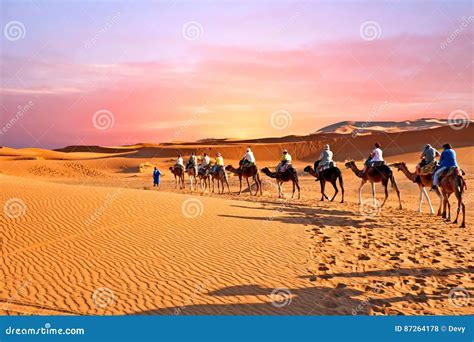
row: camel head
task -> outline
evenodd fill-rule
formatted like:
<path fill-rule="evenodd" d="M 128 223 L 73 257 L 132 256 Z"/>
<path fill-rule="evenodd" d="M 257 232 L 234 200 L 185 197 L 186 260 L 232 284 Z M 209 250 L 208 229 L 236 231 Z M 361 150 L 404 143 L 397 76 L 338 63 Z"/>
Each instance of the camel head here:
<path fill-rule="evenodd" d="M 351 167 L 355 166 L 355 162 L 353 160 L 349 160 L 351 161 L 347 161 L 345 164 L 346 169 L 347 168 L 351 168 Z"/>
<path fill-rule="evenodd" d="M 232 165 L 227 165 L 225 168 L 226 171 L 232 171 L 234 169 Z"/>
<path fill-rule="evenodd" d="M 169 167 L 169 169 L 172 173 L 174 169 L 173 167 Z"/>
<path fill-rule="evenodd" d="M 262 172 L 266 174 L 271 173 L 270 169 L 267 167 L 265 167 L 261 169 L 261 173 Z"/>
<path fill-rule="evenodd" d="M 312 167 L 308 165 L 308 167 L 307 165 L 304 169 L 304 172 L 310 173 L 312 171 Z"/>

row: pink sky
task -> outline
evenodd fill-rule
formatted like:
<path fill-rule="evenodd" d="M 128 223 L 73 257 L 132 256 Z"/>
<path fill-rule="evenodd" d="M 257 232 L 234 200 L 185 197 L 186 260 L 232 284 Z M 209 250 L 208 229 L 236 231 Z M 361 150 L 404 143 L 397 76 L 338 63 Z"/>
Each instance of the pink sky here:
<path fill-rule="evenodd" d="M 376 4 L 372 3 L 318 3 L 264 2 L 253 6 L 251 2 L 205 3 L 198 8 L 190 2 L 179 5 L 152 2 L 135 5 L 131 2 L 106 4 L 92 8 L 87 3 L 63 4 L 40 2 L 37 8 L 25 8 L 13 2 L 7 2 L 1 19 L 3 28 L 12 21 L 20 21 L 24 27 L 24 38 L 2 37 L 1 131 L 0 144 L 10 146 L 58 147 L 75 144 L 93 144 L 110 145 L 217 137 L 250 138 L 310 133 L 325 125 L 344 120 L 401 120 L 425 117 L 447 118 L 450 112 L 461 109 L 472 116 L 473 19 L 469 2 L 449 6 L 449 2 L 426 3 L 408 2 Z M 114 125 L 105 123 L 93 115 L 100 110 Z M 375 38 L 368 33 L 360 32 L 364 25 L 375 27 Z M 189 22 L 197 31 L 186 32 Z M 62 19 L 48 21 L 48 17 Z"/>

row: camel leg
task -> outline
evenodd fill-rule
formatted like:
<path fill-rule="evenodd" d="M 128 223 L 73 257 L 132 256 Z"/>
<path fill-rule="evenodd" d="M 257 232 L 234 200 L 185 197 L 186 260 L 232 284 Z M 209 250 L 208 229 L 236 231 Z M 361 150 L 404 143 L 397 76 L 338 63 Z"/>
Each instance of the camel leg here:
<path fill-rule="evenodd" d="M 300 199 L 300 187 L 298 182 L 295 182 L 296 187 L 298 191 L 298 199 Z"/>
<path fill-rule="evenodd" d="M 345 192 L 344 188 L 342 174 L 339 178 L 339 182 L 341 189 L 341 197 L 342 195 L 341 203 L 344 203 L 344 192 Z"/>
<path fill-rule="evenodd" d="M 447 203 L 446 194 L 443 193 L 442 204 L 443 209 L 442 210 L 442 215 L 441 215 L 443 219 L 446 219 L 446 213 Z"/>
<path fill-rule="evenodd" d="M 461 226 L 459 227 L 465 227 L 465 206 L 462 200 L 462 194 L 456 189 L 455 195 L 458 202 L 456 217 L 454 221 L 452 222 L 456 224 L 458 221 L 458 217 L 461 210 L 462 210 L 462 216 L 463 214 Z"/>
<path fill-rule="evenodd" d="M 238 195 L 240 195 L 242 190 L 242 179 L 243 178 L 239 177 L 240 186 Z"/>
<path fill-rule="evenodd" d="M 293 187 L 292 198 L 291 196 L 292 200 L 294 198 L 295 188 L 295 182 L 292 182 Z"/>
<path fill-rule="evenodd" d="M 393 174 L 391 180 L 391 181 L 394 188 L 395 188 L 399 202 L 399 209 L 401 210 L 402 208 L 400 192 L 397 184 L 393 176 Z"/>
<path fill-rule="evenodd" d="M 451 221 L 450 205 L 449 199 L 450 195 L 448 195 L 447 198 L 447 220 L 448 222 Z"/>
<path fill-rule="evenodd" d="M 257 196 L 259 190 L 259 186 L 256 175 L 254 175 L 253 178 L 254 183 L 256 186 L 256 191 L 254 195 Z"/>
<path fill-rule="evenodd" d="M 325 196 L 326 198 L 325 191 L 325 184 L 321 178 L 320 182 L 321 192 L 321 201 L 324 201 Z"/>
<path fill-rule="evenodd" d="M 419 186 L 419 191 L 420 189 L 419 195 L 419 199 L 418 212 L 421 213 L 422 211 L 422 203 L 424 194 L 423 193 L 423 189 L 424 189 L 422 185 L 420 183 Z"/>
<path fill-rule="evenodd" d="M 426 198 L 427 202 L 429 206 L 431 216 L 432 215 L 434 215 L 434 209 L 433 209 L 431 201 L 429 196 L 425 188 L 426 187 L 422 187 L 422 189 L 423 193 Z"/>
<path fill-rule="evenodd" d="M 448 222 L 451 220 L 450 215 L 450 211 L 449 194 L 444 193 L 443 196 L 444 197 L 443 202 L 443 215 L 442 217 Z"/>
<path fill-rule="evenodd" d="M 376 204 L 376 194 L 375 183 L 371 183 L 372 190 L 373 202 L 374 207 Z"/>
<path fill-rule="evenodd" d="M 384 191 L 384 196 L 385 194 L 384 200 L 381 206 L 381 208 L 383 207 L 388 197 L 388 182 L 384 184 L 383 183 Z M 374 200 L 374 206 L 376 202 Z"/>
<path fill-rule="evenodd" d="M 363 188 L 366 183 L 366 180 L 363 179 L 361 182 L 359 189 L 359 205 L 363 204 L 362 203 L 362 192 Z"/>
<path fill-rule="evenodd" d="M 226 176 L 224 179 L 228 189 L 228 191 L 229 195 L 231 191 L 230 190 L 229 184 Z M 223 185 L 223 194 L 224 192 L 224 183 Z"/>
<path fill-rule="evenodd" d="M 439 198 L 439 205 L 438 209 L 437 216 L 441 216 L 442 214 L 443 197 L 440 191 L 438 190 L 440 189 L 436 189 L 436 193 Z"/>
<path fill-rule="evenodd" d="M 338 193 L 338 189 L 336 183 L 336 181 L 332 182 L 331 183 L 335 191 L 334 195 L 333 196 L 330 201 L 332 202 L 335 198 Z"/>
<path fill-rule="evenodd" d="M 282 198 L 283 195 L 282 190 L 282 184 L 279 182 L 277 182 L 279 194 L 279 198 Z"/>
<path fill-rule="evenodd" d="M 252 194 L 252 192 L 249 180 L 250 179 L 246 178 L 248 187 L 250 194 L 251 196 Z"/>

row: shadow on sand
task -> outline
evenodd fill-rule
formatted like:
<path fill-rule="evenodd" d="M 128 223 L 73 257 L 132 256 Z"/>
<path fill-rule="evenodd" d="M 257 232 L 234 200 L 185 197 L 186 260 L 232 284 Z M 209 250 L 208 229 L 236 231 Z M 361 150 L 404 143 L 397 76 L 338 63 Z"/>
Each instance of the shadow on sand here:
<path fill-rule="evenodd" d="M 422 294 L 418 295 L 408 294 L 403 296 L 380 299 L 378 294 L 371 292 L 366 292 L 364 297 L 362 291 L 356 290 L 343 286 L 339 286 L 335 288 L 315 287 L 292 289 L 279 289 L 267 288 L 250 284 L 227 287 L 204 294 L 206 296 L 221 297 L 220 301 L 232 301 L 232 304 L 187 304 L 196 299 L 197 295 L 192 296 L 181 306 L 155 309 L 134 313 L 141 315 L 349 315 L 353 314 L 366 315 L 370 313 L 370 307 L 377 306 L 390 307 L 391 303 L 407 301 L 414 303 L 425 302 L 429 299 L 440 299 L 447 297 Z M 369 306 L 366 298 L 371 298 Z M 353 298 L 361 295 L 361 299 Z M 400 313 L 395 310 L 395 314 Z"/>

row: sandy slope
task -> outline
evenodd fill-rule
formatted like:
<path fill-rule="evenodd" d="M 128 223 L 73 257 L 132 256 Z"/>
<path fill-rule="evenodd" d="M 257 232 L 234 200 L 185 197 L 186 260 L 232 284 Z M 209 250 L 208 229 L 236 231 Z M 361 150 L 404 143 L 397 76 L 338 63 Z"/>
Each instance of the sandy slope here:
<path fill-rule="evenodd" d="M 448 298 L 449 290 L 458 286 L 473 291 L 472 224 L 474 220 L 473 199 L 469 189 L 466 198 L 468 228 L 462 229 L 431 216 L 415 212 L 418 193 L 416 186 L 397 173 L 405 210 L 398 211 L 393 191 L 387 205 L 379 216 L 369 217 L 360 214 L 356 199 L 358 181 L 350 171 L 344 170 L 346 189 L 346 204 L 319 202 L 319 187 L 310 176 L 301 176 L 302 200 L 277 200 L 273 181 L 264 176 L 264 195 L 257 199 L 244 192 L 239 199 L 235 194 L 222 195 L 176 190 L 169 174 L 165 175 L 161 191 L 150 191 L 150 170 L 140 174 L 138 165 L 148 160 L 165 170 L 170 158 L 147 159 L 115 156 L 79 160 L 12 160 L 5 155 L 0 164 L 0 203 L 5 208 L 0 216 L 2 269 L 0 275 L 0 311 L 5 314 L 133 314 L 445 314 L 473 314 L 472 305 L 455 306 Z M 472 184 L 474 147 L 458 149 L 463 166 L 468 172 L 468 184 Z M 390 163 L 403 160 L 414 164 L 417 153 L 389 157 Z M 238 189 L 237 178 L 231 177 L 232 192 Z M 15 218 L 19 208 L 25 210 L 25 214 Z M 296 166 L 301 170 L 305 163 L 296 161 Z M 273 162 L 259 162 L 262 166 Z M 289 184 L 284 191 L 289 195 Z"/>

